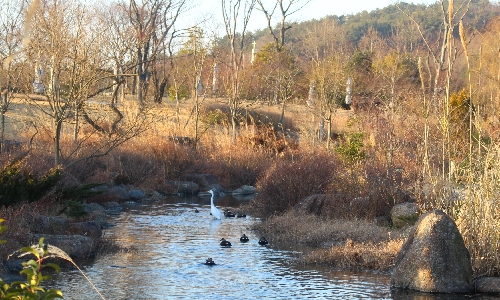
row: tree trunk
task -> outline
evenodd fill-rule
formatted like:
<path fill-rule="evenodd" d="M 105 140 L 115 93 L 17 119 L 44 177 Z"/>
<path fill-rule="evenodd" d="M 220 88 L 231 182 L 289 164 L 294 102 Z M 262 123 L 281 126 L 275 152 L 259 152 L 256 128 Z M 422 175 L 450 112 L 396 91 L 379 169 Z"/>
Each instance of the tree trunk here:
<path fill-rule="evenodd" d="M 74 142 L 76 143 L 78 139 L 79 127 L 79 112 L 78 103 L 75 103 L 75 110 L 74 115 L 75 113 L 74 119 L 75 117 L 74 135 Z"/>
<path fill-rule="evenodd" d="M 0 107 L 1 120 L 0 137 L 0 153 L 4 152 L 5 143 L 5 115 L 7 111 L 8 99 L 8 86 L 6 90 L 2 95 L 2 103 Z"/>
<path fill-rule="evenodd" d="M 154 100 L 155 103 L 162 103 L 162 99 L 165 92 L 165 90 L 167 83 L 167 78 L 163 78 L 160 84 L 156 84 Z"/>
<path fill-rule="evenodd" d="M 327 138 L 327 144 L 326 148 L 329 149 L 331 145 L 332 127 L 332 112 L 330 112 L 328 118 Z"/>
<path fill-rule="evenodd" d="M 279 121 L 279 125 L 280 123 L 282 128 L 283 134 L 285 130 L 284 125 L 284 121 L 285 109 L 286 101 L 284 98 L 282 101 L 282 106 L 281 113 Z"/>
<path fill-rule="evenodd" d="M 56 116 L 55 126 L 56 126 L 55 130 L 54 145 L 54 160 L 55 158 L 54 164 L 57 168 L 60 164 L 60 142 L 62 127 L 62 119 L 58 116 Z"/>
<path fill-rule="evenodd" d="M 137 96 L 137 100 L 140 106 L 142 106 L 143 100 L 143 71 L 144 73 L 143 66 L 142 56 L 142 52 L 139 48 L 139 50 L 137 54 L 138 58 L 136 86 Z"/>

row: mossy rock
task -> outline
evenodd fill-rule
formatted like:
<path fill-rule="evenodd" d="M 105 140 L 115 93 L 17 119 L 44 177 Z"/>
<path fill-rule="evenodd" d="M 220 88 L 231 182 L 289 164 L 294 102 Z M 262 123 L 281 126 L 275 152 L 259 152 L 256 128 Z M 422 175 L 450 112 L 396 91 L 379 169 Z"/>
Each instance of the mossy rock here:
<path fill-rule="evenodd" d="M 411 226 L 415 224 L 418 220 L 420 213 L 418 206 L 412 202 L 407 202 L 395 205 L 391 210 L 391 218 L 392 224 L 394 228 L 401 228 L 407 226 Z"/>

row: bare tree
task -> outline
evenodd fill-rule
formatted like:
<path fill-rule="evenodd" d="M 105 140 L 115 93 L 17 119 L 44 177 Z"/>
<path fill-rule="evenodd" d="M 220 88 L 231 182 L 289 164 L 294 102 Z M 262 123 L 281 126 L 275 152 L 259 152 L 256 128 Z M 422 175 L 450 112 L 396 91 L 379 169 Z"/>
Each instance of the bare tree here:
<path fill-rule="evenodd" d="M 345 99 L 345 92 L 346 88 L 345 81 L 347 77 L 346 75 L 347 55 L 337 50 L 326 53 L 326 55 L 313 60 L 311 70 L 311 81 L 314 82 L 315 86 L 314 92 L 318 100 L 318 105 L 320 109 L 321 119 L 326 121 L 327 125 L 327 137 L 326 146 L 328 149 L 331 145 L 332 129 L 332 123 L 335 111 L 340 107 L 339 103 Z"/>
<path fill-rule="evenodd" d="M 278 55 L 276 57 L 281 60 L 282 59 L 280 53 L 283 52 L 286 40 L 285 38 L 286 32 L 293 27 L 287 23 L 287 18 L 301 9 L 312 0 L 276 0 L 272 1 L 272 8 L 266 8 L 262 0 L 256 0 L 265 16 L 267 21 L 267 27 L 274 40 L 274 46 Z M 279 91 L 280 99 L 274 99 L 277 101 L 281 101 L 282 109 L 281 107 L 280 125 L 283 126 L 285 111 L 285 107 L 290 94 L 290 88 L 295 80 L 295 76 L 299 73 L 295 71 L 282 70 L 281 65 L 283 64 L 279 64 L 280 67 L 276 69 L 275 82 L 274 90 Z M 272 23 L 276 13 L 277 11 L 280 19 L 278 31 L 274 28 Z"/>
<path fill-rule="evenodd" d="M 118 93 L 119 97 L 117 100 L 121 102 L 124 98 L 126 82 L 120 84 L 120 80 L 127 80 L 122 76 L 127 75 L 127 79 L 133 77 L 134 61 L 135 43 L 134 33 L 134 29 L 128 20 L 128 14 L 127 10 L 117 3 L 113 2 L 103 8 L 96 16 L 105 29 L 106 34 L 101 35 L 101 40 L 99 41 L 104 53 L 112 63 L 112 66 L 116 77 L 114 78 L 115 84 L 113 90 L 119 89 Z"/>
<path fill-rule="evenodd" d="M 441 119 L 442 143 L 441 151 L 442 161 L 442 175 L 443 179 L 451 179 L 453 171 L 451 167 L 451 154 L 450 131 L 450 108 L 451 84 L 454 68 L 454 63 L 459 53 L 458 48 L 455 44 L 455 39 L 453 33 L 460 22 L 462 22 L 470 7 L 471 0 L 458 1 L 458 4 L 451 0 L 447 3 L 443 0 L 439 0 L 442 16 L 442 30 L 437 49 L 433 49 L 417 21 L 398 6 L 401 11 L 414 23 L 427 49 L 429 57 L 428 70 L 428 83 L 423 85 L 424 90 L 429 89 L 432 91 L 429 106 L 438 107 L 439 99 L 438 97 L 441 87 L 442 76 L 445 76 L 444 81 L 445 95 L 440 103 L 442 115 Z M 428 149 L 425 149 L 424 159 L 428 159 Z M 427 124 L 424 131 L 424 136 L 428 138 Z M 424 160 L 424 168 L 428 169 L 428 162 Z M 426 140 L 423 144 L 428 145 Z M 425 108 L 427 112 L 430 108 Z"/>
<path fill-rule="evenodd" d="M 267 27 L 274 40 L 275 46 L 277 51 L 281 51 L 285 44 L 285 35 L 288 30 L 293 27 L 287 23 L 286 19 L 290 16 L 298 11 L 312 0 L 274 0 L 271 8 L 266 8 L 263 0 L 257 0 L 261 10 L 264 14 L 266 18 L 267 22 Z M 280 25 L 278 30 L 274 29 L 274 24 L 272 24 L 276 12 L 280 13 Z"/>
<path fill-rule="evenodd" d="M 5 4 L 0 5 L 0 60 L 3 72 L 0 76 L 0 153 L 4 150 L 5 142 L 6 112 L 7 113 L 12 97 L 11 90 L 13 82 L 18 75 L 20 73 L 13 68 L 13 63 L 21 50 L 22 42 L 22 23 L 24 20 L 24 1 L 10 1 Z"/>
<path fill-rule="evenodd" d="M 127 10 L 130 22 L 134 28 L 136 41 L 135 47 L 136 71 L 136 89 L 138 102 L 142 105 L 147 95 L 150 77 L 151 65 L 155 63 L 159 54 L 164 53 L 165 42 L 178 18 L 183 11 L 186 0 L 142 0 L 140 4 L 135 0 L 130 0 Z"/>
<path fill-rule="evenodd" d="M 248 23 L 256 2 L 256 0 L 251 0 L 247 1 L 241 0 L 221 0 L 223 17 L 227 38 L 229 39 L 230 47 L 230 61 L 229 65 L 230 69 L 230 75 L 231 79 L 229 95 L 228 94 L 232 126 L 232 138 L 233 144 L 236 140 L 237 115 L 240 102 L 240 80 L 239 75 L 243 65 L 243 53 L 245 42 L 245 36 Z M 241 21 L 241 32 L 238 32 L 238 25 Z M 240 21 L 240 13 L 243 14 Z M 239 33 L 239 38 L 237 38 Z"/>
<path fill-rule="evenodd" d="M 113 61 L 109 59 L 109 53 L 102 51 L 103 39 L 108 33 L 105 27 L 101 26 L 98 18 L 84 5 L 67 0 L 41 0 L 33 17 L 35 26 L 31 30 L 26 50 L 26 57 L 29 63 L 44 76 L 37 77 L 37 83 L 43 84 L 43 88 L 39 88 L 34 91 L 40 95 L 35 98 L 32 93 L 27 93 L 26 97 L 31 100 L 31 104 L 39 109 L 42 114 L 38 119 L 43 122 L 42 116 L 48 117 L 51 127 L 48 131 L 53 134 L 54 148 L 54 166 L 63 164 L 67 166 L 81 160 L 105 155 L 115 148 L 143 130 L 141 123 L 143 119 L 138 116 L 129 120 L 125 123 L 122 114 L 115 105 L 116 91 L 108 105 L 103 99 L 99 103 L 100 107 L 96 109 L 88 100 L 117 85 L 113 68 Z M 77 137 L 72 146 L 68 145 L 64 150 L 61 144 L 64 123 L 77 119 L 73 111 L 80 111 L 87 124 L 93 129 L 81 137 Z M 77 153 L 88 148 L 86 156 L 73 159 Z M 45 101 L 34 101 L 41 98 Z"/>

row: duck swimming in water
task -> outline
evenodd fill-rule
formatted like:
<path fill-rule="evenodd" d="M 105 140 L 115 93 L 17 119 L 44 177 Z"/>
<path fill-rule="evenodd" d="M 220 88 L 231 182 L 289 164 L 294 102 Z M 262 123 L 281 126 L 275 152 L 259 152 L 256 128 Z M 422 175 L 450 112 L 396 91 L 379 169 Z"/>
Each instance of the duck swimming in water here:
<path fill-rule="evenodd" d="M 225 247 L 231 247 L 231 243 L 223 238 L 221 238 L 220 242 L 220 246 Z"/>
<path fill-rule="evenodd" d="M 259 239 L 259 242 L 258 240 L 259 245 L 267 245 L 268 243 L 268 242 L 265 237 L 261 237 L 263 238 Z"/>
<path fill-rule="evenodd" d="M 242 234 L 244 235 L 240 237 L 240 242 L 245 243 L 249 241 L 249 238 L 245 235 L 247 234 Z"/>
<path fill-rule="evenodd" d="M 214 261 L 213 262 L 212 258 L 207 258 L 205 263 L 203 264 L 211 266 L 216 265 Z"/>
<path fill-rule="evenodd" d="M 224 216 L 227 218 L 231 217 L 235 217 L 235 213 L 234 215 L 229 209 L 224 209 Z"/>

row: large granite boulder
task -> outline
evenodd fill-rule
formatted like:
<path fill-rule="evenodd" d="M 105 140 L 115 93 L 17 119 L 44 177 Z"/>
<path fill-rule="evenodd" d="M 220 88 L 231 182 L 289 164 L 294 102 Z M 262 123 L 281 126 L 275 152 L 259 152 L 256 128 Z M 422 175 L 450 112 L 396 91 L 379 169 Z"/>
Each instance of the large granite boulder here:
<path fill-rule="evenodd" d="M 130 199 L 135 200 L 139 200 L 145 198 L 146 196 L 144 192 L 140 190 L 136 189 L 132 190 L 131 189 L 128 193 Z"/>
<path fill-rule="evenodd" d="M 257 193 L 257 189 L 255 187 L 246 185 L 244 185 L 239 188 L 235 189 L 232 193 L 234 195 L 249 195 Z"/>
<path fill-rule="evenodd" d="M 120 200 L 127 200 L 130 198 L 128 192 L 124 187 L 120 186 L 115 186 L 111 188 L 105 193 L 108 195 L 113 199 Z"/>
<path fill-rule="evenodd" d="M 108 216 L 105 211 L 97 210 L 96 210 L 89 212 L 86 216 L 87 220 L 95 222 L 100 225 L 100 228 L 103 229 L 109 228 L 111 226 L 109 222 L 107 220 Z"/>
<path fill-rule="evenodd" d="M 153 191 L 151 194 L 151 200 L 156 201 L 160 201 L 164 199 L 166 197 L 160 193 L 156 191 Z"/>
<path fill-rule="evenodd" d="M 397 256 L 391 278 L 392 287 L 416 290 L 424 292 L 455 293 L 467 293 L 475 291 L 472 279 L 472 269 L 469 252 L 465 246 L 463 239 L 455 223 L 450 217 L 440 210 L 435 210 L 421 216 Z"/>
<path fill-rule="evenodd" d="M 108 215 L 119 215 L 123 208 L 122 207 L 118 202 L 110 201 L 112 202 L 108 202 L 102 203 L 102 205 L 105 209 L 105 213 Z"/>
<path fill-rule="evenodd" d="M 69 221 L 67 218 L 58 216 L 47 216 L 38 214 L 34 217 L 34 221 L 31 230 L 34 233 L 57 234 L 59 234 L 68 227 Z"/>
<path fill-rule="evenodd" d="M 84 211 L 88 213 L 95 212 L 93 211 L 98 211 L 105 212 L 106 210 L 106 208 L 101 205 L 97 203 L 84 203 Z"/>
<path fill-rule="evenodd" d="M 86 259 L 93 256 L 95 251 L 95 244 L 91 238 L 86 236 L 76 235 L 53 235 L 39 234 L 33 236 L 34 240 L 33 243 L 37 245 L 40 238 L 44 237 L 46 242 L 50 245 L 54 246 L 64 251 L 67 255 L 73 259 Z"/>
<path fill-rule="evenodd" d="M 415 203 L 411 202 L 407 202 L 395 205 L 391 210 L 391 217 L 392 223 L 394 228 L 401 228 L 405 226 L 411 226 L 415 224 L 419 217 L 419 208 Z"/>
<path fill-rule="evenodd" d="M 92 238 L 95 242 L 96 241 L 102 237 L 102 227 L 100 223 L 99 222 L 91 221 L 87 221 L 83 222 L 69 223 L 67 228 L 61 232 L 64 234 L 76 235 L 80 235 L 85 236 Z"/>

